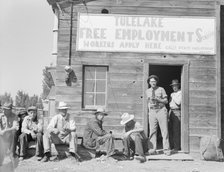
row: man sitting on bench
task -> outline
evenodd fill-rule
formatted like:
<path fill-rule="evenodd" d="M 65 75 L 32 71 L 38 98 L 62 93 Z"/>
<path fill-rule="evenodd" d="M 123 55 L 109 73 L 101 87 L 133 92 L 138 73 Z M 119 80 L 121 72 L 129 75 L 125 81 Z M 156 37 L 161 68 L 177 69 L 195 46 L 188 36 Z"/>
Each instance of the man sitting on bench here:
<path fill-rule="evenodd" d="M 44 153 L 44 157 L 41 162 L 46 162 L 49 160 L 51 153 L 50 154 L 51 148 L 51 142 L 52 142 L 57 145 L 58 144 L 69 144 L 69 152 L 68 156 L 72 158 L 72 159 L 76 157 L 78 158 L 77 155 L 77 143 L 76 127 L 74 119 L 71 117 L 69 113 L 67 113 L 68 108 L 69 108 L 65 102 L 59 102 L 59 104 L 58 108 L 59 114 L 55 115 L 51 120 L 47 128 L 47 130 L 43 137 Z"/>
<path fill-rule="evenodd" d="M 83 142 L 84 140 L 84 147 L 86 147 L 88 149 L 93 149 L 97 150 L 101 147 L 99 146 L 102 145 L 106 144 L 106 148 L 107 148 L 106 152 L 107 156 L 108 157 L 114 154 L 114 138 L 111 133 L 108 133 L 104 130 L 103 129 L 102 125 L 104 117 L 105 116 L 107 116 L 107 113 L 106 113 L 104 108 L 101 107 L 100 106 L 94 114 L 95 115 L 87 124 L 84 131 Z"/>

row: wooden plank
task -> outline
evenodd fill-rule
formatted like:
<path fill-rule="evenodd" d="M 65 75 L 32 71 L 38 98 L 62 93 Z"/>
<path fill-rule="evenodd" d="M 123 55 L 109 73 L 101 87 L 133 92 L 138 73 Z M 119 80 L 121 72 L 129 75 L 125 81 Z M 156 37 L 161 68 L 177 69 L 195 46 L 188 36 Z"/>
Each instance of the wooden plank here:
<path fill-rule="evenodd" d="M 144 124 L 143 122 L 144 127 L 144 131 L 147 137 L 148 135 L 149 137 L 149 127 L 148 129 L 149 125 L 148 126 L 149 122 L 148 115 L 148 110 L 147 97 L 145 93 L 145 92 L 148 88 L 148 84 L 147 82 L 143 82 L 143 107 L 142 112 L 143 110 L 143 116 Z M 144 63 L 144 76 L 143 74 L 144 81 L 148 81 L 147 80 L 149 76 L 149 65 L 148 63 Z"/>
<path fill-rule="evenodd" d="M 216 98 L 203 98 L 193 97 L 189 97 L 189 104 L 192 105 L 205 105 L 203 106 L 211 105 L 216 106 L 214 103 L 216 102 Z"/>
<path fill-rule="evenodd" d="M 191 151 L 195 152 L 195 151 L 199 152 L 200 150 L 200 142 L 201 136 L 190 136 L 189 140 L 190 148 L 190 152 L 193 152 Z"/>
<path fill-rule="evenodd" d="M 141 81 L 136 81 L 138 82 L 132 81 L 122 81 L 110 80 L 109 87 L 112 88 L 124 88 L 131 89 L 140 88 L 142 89 L 143 82 Z"/>
<path fill-rule="evenodd" d="M 136 109 L 142 109 L 143 104 L 138 104 L 122 103 L 108 103 L 108 110 L 111 111 L 115 110 L 116 111 L 122 111 L 120 110 L 127 111 L 134 111 Z"/>
<path fill-rule="evenodd" d="M 216 60 L 212 59 L 210 60 L 191 60 L 190 65 L 190 67 L 199 67 L 197 68 L 201 67 L 199 68 L 205 67 L 205 68 L 209 67 L 212 68 L 216 68 Z"/>
<path fill-rule="evenodd" d="M 192 127 L 188 130 L 191 130 L 189 131 L 190 135 L 216 135 L 217 129 L 216 128 L 206 127 Z"/>
<path fill-rule="evenodd" d="M 182 122 L 181 129 L 181 147 L 184 152 L 189 152 L 189 137 L 188 139 L 189 133 L 189 123 L 188 125 L 189 117 L 189 108 L 188 110 L 189 104 L 189 84 L 189 63 L 184 63 L 181 76 L 182 94 L 181 112 L 181 114 L 184 114 L 181 119 L 181 124 Z"/>
<path fill-rule="evenodd" d="M 189 86 L 190 90 L 196 90 L 194 91 L 201 90 L 205 90 L 214 91 L 215 90 L 215 86 L 214 82 L 210 82 L 206 81 L 208 82 L 189 82 Z"/>
<path fill-rule="evenodd" d="M 208 119 L 200 119 L 196 120 L 198 119 L 192 119 L 191 121 L 191 117 L 189 121 L 189 125 L 190 129 L 192 127 L 198 126 L 199 127 L 217 127 L 216 122 L 216 118 L 212 118 L 215 120 L 212 121 Z"/>
<path fill-rule="evenodd" d="M 220 16 L 221 12 L 220 9 L 220 5 L 216 5 L 216 37 L 217 35 L 216 44 L 216 53 L 217 61 L 216 67 L 217 65 L 217 70 L 216 79 L 217 77 L 216 86 L 217 93 L 216 100 L 216 115 L 217 131 L 217 135 L 220 139 L 221 137 L 221 80 L 221 56 L 220 37 Z"/>
<path fill-rule="evenodd" d="M 119 74 L 115 73 L 109 73 L 109 77 L 111 80 L 122 81 L 142 81 L 142 73 L 136 73 L 131 75 L 126 73 L 117 73 Z"/>
<path fill-rule="evenodd" d="M 189 95 L 190 97 L 195 96 L 203 98 L 216 98 L 216 90 L 215 89 L 213 90 L 191 90 L 191 87 L 189 90 Z"/>

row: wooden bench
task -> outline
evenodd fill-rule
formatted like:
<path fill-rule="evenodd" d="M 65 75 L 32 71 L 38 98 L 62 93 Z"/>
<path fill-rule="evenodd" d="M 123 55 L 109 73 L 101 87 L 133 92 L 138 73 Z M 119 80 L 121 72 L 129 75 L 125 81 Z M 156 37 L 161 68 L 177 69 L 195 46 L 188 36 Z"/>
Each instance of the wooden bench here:
<path fill-rule="evenodd" d="M 97 151 L 94 149 L 89 149 L 84 146 L 83 143 L 84 142 L 83 135 L 82 133 L 77 133 L 78 143 L 78 155 L 84 160 L 89 160 L 96 157 L 97 155 Z M 51 147 L 51 152 L 52 156 L 60 155 L 61 157 L 65 156 L 65 153 L 68 149 L 68 145 L 56 145 L 56 147 L 53 143 Z M 115 148 L 120 152 L 124 151 L 123 150 L 123 147 L 122 136 L 117 134 L 113 135 L 115 136 L 114 140 L 116 141 L 115 146 L 116 146 Z M 35 151 L 36 147 L 35 141 L 31 141 L 30 143 L 29 141 L 28 151 L 28 155 L 31 157 L 35 155 Z"/>

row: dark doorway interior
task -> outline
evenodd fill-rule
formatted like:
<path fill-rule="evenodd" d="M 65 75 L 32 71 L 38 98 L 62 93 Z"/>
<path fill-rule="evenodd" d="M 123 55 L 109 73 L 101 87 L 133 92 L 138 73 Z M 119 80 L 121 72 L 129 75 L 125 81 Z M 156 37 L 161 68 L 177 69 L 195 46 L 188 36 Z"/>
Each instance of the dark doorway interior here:
<path fill-rule="evenodd" d="M 171 81 L 174 79 L 178 79 L 181 84 L 181 80 L 182 66 L 158 65 L 149 65 L 149 75 L 156 75 L 159 77 L 159 81 L 158 86 L 163 87 L 165 90 L 168 96 L 168 100 L 169 98 L 169 97 L 172 92 L 172 87 L 170 87 Z M 158 149 L 162 149 L 162 138 L 159 126 L 158 128 L 157 139 L 157 147 Z M 170 134 L 170 138 L 171 138 L 173 133 L 169 132 Z M 172 149 L 172 144 L 171 139 L 170 140 L 170 144 Z M 167 108 L 169 111 L 169 107 L 167 104 Z"/>

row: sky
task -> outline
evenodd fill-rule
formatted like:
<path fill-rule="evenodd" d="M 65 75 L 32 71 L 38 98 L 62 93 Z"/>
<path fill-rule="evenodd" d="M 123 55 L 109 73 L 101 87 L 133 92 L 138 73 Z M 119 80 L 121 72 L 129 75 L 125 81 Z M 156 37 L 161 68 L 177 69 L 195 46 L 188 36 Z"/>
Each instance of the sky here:
<path fill-rule="evenodd" d="M 14 99 L 18 90 L 22 90 L 31 96 L 35 94 L 39 96 L 42 92 L 42 80 L 43 78 L 42 71 L 46 66 L 50 66 L 51 63 L 55 64 L 56 59 L 52 56 L 53 44 L 53 34 L 54 14 L 50 6 L 47 2 L 47 0 L 0 0 L 0 96 L 6 92 L 10 93 Z"/>

